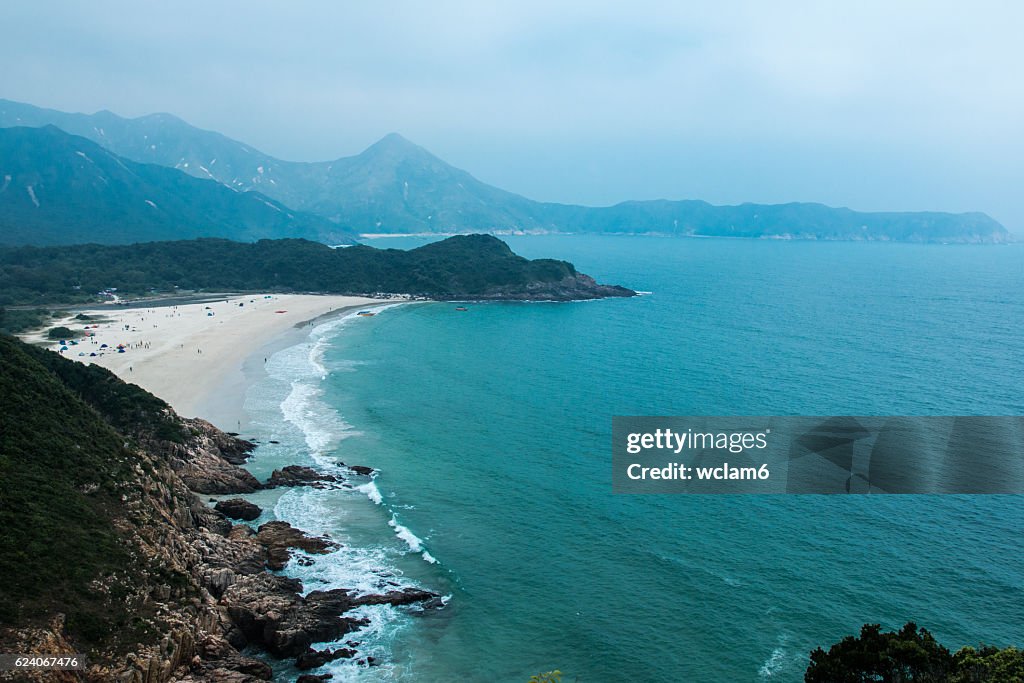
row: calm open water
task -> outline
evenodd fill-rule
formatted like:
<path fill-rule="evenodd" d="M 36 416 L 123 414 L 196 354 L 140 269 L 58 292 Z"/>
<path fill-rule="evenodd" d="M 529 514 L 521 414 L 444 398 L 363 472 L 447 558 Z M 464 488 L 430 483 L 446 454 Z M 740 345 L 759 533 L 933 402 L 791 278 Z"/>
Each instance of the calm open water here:
<path fill-rule="evenodd" d="M 365 592 L 414 583 L 448 595 L 447 608 L 415 615 L 385 607 L 366 608 L 369 627 L 347 638 L 384 664 L 369 668 L 347 660 L 326 666 L 340 680 L 525 682 L 531 674 L 557 668 L 571 681 L 801 681 L 809 651 L 877 621 L 892 629 L 914 619 L 952 648 L 980 642 L 1024 645 L 1024 498 L 1013 496 L 618 496 L 611 494 L 611 415 L 706 414 L 1024 414 L 1024 245 L 983 247 L 619 237 L 539 236 L 507 239 L 522 256 L 566 258 L 597 279 L 652 293 L 640 298 L 591 302 L 473 304 L 465 314 L 444 303 L 401 305 L 319 326 L 307 342 L 271 357 L 266 378 L 251 388 L 246 404 L 258 435 L 281 442 L 260 447 L 251 467 L 261 476 L 285 463 L 313 464 L 330 472 L 337 460 L 379 468 L 378 479 L 349 491 L 292 490 L 255 496 L 274 515 L 345 542 L 342 552 L 287 570 L 305 580 L 307 589 L 356 586 Z M 377 240 L 376 246 L 408 248 L 423 242 L 412 238 Z"/>

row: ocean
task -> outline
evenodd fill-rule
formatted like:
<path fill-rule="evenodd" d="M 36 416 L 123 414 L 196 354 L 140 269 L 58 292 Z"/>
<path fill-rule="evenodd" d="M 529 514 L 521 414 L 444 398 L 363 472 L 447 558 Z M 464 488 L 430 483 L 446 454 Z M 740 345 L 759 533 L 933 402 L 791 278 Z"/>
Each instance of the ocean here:
<path fill-rule="evenodd" d="M 893 629 L 913 619 L 951 648 L 980 643 L 1021 645 L 1024 625 L 1024 509 L 1018 496 L 629 496 L 612 494 L 610 440 L 612 415 L 1024 415 L 1021 381 L 1024 358 L 1024 247 L 792 242 L 611 236 L 525 236 L 506 239 L 523 256 L 564 258 L 599 280 L 647 292 L 638 298 L 571 303 L 485 303 L 459 313 L 450 302 L 385 305 L 372 317 L 349 316 L 314 326 L 308 339 L 269 358 L 266 376 L 248 390 L 245 407 L 260 446 L 249 467 L 260 477 L 285 464 L 307 464 L 331 472 L 342 462 L 375 467 L 379 475 L 349 490 L 281 489 L 251 496 L 273 516 L 344 543 L 342 550 L 305 566 L 294 560 L 285 572 L 303 579 L 307 590 L 346 587 L 368 592 L 415 584 L 445 595 L 445 609 L 418 612 L 380 606 L 362 609 L 368 626 L 346 637 L 360 653 L 322 668 L 338 681 L 525 682 L 537 672 L 561 669 L 565 681 L 800 681 L 811 649 L 833 643 L 871 621 Z M 418 237 L 375 240 L 375 246 L 406 248 L 423 243 Z M 281 670 L 279 681 L 293 680 L 297 671 Z"/>

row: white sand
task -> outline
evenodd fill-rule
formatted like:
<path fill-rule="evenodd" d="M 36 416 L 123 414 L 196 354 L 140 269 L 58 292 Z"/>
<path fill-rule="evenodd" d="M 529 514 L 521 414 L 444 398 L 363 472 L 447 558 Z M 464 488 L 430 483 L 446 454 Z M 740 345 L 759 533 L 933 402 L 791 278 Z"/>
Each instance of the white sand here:
<path fill-rule="evenodd" d="M 52 326 L 62 325 L 78 331 L 86 325 L 100 325 L 87 329 L 95 336 L 77 339 L 62 355 L 77 361 L 97 364 L 110 370 L 123 379 L 141 386 L 166 401 L 181 415 L 203 417 L 226 429 L 234 428 L 234 415 L 240 407 L 245 384 L 243 366 L 248 358 L 302 323 L 332 312 L 384 303 L 380 300 L 345 296 L 289 295 L 261 295 L 235 296 L 213 302 L 150 308 L 128 308 L 106 305 L 82 312 L 105 320 L 101 322 L 75 320 L 73 314 L 61 321 L 53 320 Z M 25 337 L 27 341 L 39 341 L 42 337 L 38 334 Z M 124 344 L 127 350 L 120 354 L 116 347 Z M 49 347 L 58 350 L 61 344 L 53 343 Z M 231 403 L 234 412 L 222 408 Z"/>

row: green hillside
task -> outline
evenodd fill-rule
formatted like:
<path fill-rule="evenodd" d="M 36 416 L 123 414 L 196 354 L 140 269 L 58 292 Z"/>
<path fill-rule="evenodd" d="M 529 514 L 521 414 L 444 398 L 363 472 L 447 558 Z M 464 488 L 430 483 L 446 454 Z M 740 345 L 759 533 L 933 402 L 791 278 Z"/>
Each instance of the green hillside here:
<path fill-rule="evenodd" d="M 0 248 L 0 305 L 20 305 L 93 300 L 99 291 L 114 287 L 123 295 L 182 290 L 308 292 L 351 294 L 397 293 L 441 299 L 582 299 L 634 295 L 629 289 L 599 285 L 566 262 L 547 259 L 529 260 L 514 254 L 504 242 L 490 235 L 456 236 L 411 250 L 379 249 L 363 245 L 336 249 L 308 240 L 262 240 L 252 244 L 213 239 L 114 246 L 87 245 L 41 248 L 34 247 Z"/>

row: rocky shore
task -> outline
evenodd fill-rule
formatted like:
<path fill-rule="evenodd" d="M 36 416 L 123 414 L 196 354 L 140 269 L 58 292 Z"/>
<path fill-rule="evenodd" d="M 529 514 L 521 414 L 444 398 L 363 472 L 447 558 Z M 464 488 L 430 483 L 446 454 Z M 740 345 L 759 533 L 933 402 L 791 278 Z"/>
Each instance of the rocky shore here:
<path fill-rule="evenodd" d="M 245 494 L 263 487 L 345 485 L 337 476 L 325 477 L 305 468 L 283 468 L 265 485 L 240 467 L 255 445 L 226 434 L 205 421 L 178 418 L 163 402 L 97 368 L 85 370 L 53 361 L 59 378 L 80 397 L 63 399 L 90 403 L 82 419 L 105 419 L 113 441 L 124 444 L 116 473 L 95 486 L 112 492 L 110 516 L 121 546 L 127 550 L 124 571 L 94 577 L 89 586 L 98 596 L 111 596 L 103 609 L 121 616 L 131 629 L 87 637 L 67 623 L 63 611 L 0 626 L 0 651 L 52 655 L 88 653 L 89 668 L 85 671 L 0 673 L 0 680 L 117 682 L 122 683 L 208 682 L 243 683 L 271 680 L 273 659 L 286 660 L 301 670 L 311 670 L 337 658 L 352 658 L 369 667 L 373 659 L 360 657 L 357 643 L 317 651 L 312 644 L 341 640 L 365 623 L 348 612 L 365 604 L 417 605 L 422 609 L 442 607 L 439 596 L 429 591 L 385 585 L 379 594 L 360 594 L 346 589 L 304 592 L 301 581 L 276 574 L 298 553 L 306 563 L 340 548 L 331 538 L 312 536 L 282 521 L 271 521 L 256 528 L 234 523 L 225 514 L 244 519 L 259 517 L 259 508 L 241 499 L 224 501 L 219 506 L 223 512 L 204 503 L 197 494 Z M 74 495 L 99 495 L 91 484 Z M 132 401 L 110 401 L 110 391 L 119 399 L 127 392 Z M 139 402 L 156 409 L 144 416 Z M 271 656 L 265 659 L 250 656 L 259 650 Z M 326 680 L 310 673 L 304 680 Z"/>

